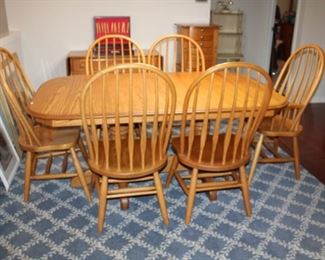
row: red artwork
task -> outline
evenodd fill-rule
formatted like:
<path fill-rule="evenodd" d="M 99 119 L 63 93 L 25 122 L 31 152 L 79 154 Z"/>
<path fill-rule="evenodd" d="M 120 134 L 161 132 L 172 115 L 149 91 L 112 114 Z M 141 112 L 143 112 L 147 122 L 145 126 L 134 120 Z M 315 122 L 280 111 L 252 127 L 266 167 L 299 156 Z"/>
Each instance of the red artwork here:
<path fill-rule="evenodd" d="M 118 34 L 130 37 L 130 17 L 124 16 L 126 17 L 96 17 L 94 18 L 95 26 L 95 39 L 96 39 L 105 35 L 110 34 Z"/>

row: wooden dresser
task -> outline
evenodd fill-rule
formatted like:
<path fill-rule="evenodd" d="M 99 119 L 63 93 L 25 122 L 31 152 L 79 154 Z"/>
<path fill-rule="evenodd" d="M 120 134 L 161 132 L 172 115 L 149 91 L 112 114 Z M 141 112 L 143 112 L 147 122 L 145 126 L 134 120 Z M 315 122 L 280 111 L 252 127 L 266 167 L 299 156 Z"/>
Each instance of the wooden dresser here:
<path fill-rule="evenodd" d="M 67 60 L 67 74 L 70 75 L 85 74 L 86 72 L 85 68 L 86 64 L 85 63 L 86 55 L 87 51 L 72 51 L 68 53 Z M 154 58 L 154 59 L 157 65 L 158 64 L 159 54 L 157 53 Z M 147 60 L 148 52 L 147 50 L 144 50 L 146 60 Z M 120 58 L 121 61 L 119 62 L 119 57 L 117 57 L 117 61 L 116 62 L 121 64 L 122 58 Z"/>
<path fill-rule="evenodd" d="M 205 56 L 205 60 L 206 68 L 209 68 L 217 63 L 217 55 L 218 41 L 219 27 L 218 25 L 204 24 L 176 24 L 177 28 L 177 33 L 180 34 L 186 35 L 190 37 L 196 41 L 201 47 Z"/>

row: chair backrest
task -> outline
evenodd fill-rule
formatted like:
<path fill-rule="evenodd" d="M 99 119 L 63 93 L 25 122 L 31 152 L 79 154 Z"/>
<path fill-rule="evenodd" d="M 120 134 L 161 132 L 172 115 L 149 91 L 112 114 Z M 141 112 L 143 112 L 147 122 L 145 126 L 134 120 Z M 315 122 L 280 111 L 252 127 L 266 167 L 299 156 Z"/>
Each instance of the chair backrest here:
<path fill-rule="evenodd" d="M 6 74 L 6 67 L 0 67 L 0 86 L 5 96 L 10 109 L 18 128 L 19 134 L 19 143 L 24 146 L 39 146 L 40 142 L 34 130 L 34 123 L 31 117 L 27 113 L 27 99 L 21 98 L 23 97 L 20 93 L 16 88 L 17 85 L 23 85 L 25 81 L 22 76 L 24 74 L 19 74 L 14 80 Z"/>
<path fill-rule="evenodd" d="M 320 47 L 314 44 L 309 44 L 297 49 L 289 58 L 285 63 L 274 86 L 275 90 L 279 93 L 287 97 L 289 105 L 281 111 L 280 115 L 282 119 L 282 124 L 287 126 L 290 121 L 290 130 L 294 131 L 298 129 L 302 115 L 307 105 L 310 101 L 318 86 L 324 71 L 324 52 Z M 276 130 L 281 130 L 281 127 Z"/>
<path fill-rule="evenodd" d="M 247 156 L 254 135 L 265 113 L 270 100 L 272 89 L 272 83 L 270 78 L 266 71 L 257 65 L 241 62 L 230 62 L 222 64 L 216 65 L 210 68 L 191 84 L 185 98 L 180 133 L 180 152 L 190 160 L 193 155 L 200 161 L 209 162 L 212 166 L 216 163 L 224 165 Z M 201 124 L 199 128 L 195 125 Z"/>
<path fill-rule="evenodd" d="M 91 75 L 106 68 L 120 64 L 131 63 L 145 63 L 145 57 L 142 49 L 139 44 L 130 38 L 123 35 L 112 34 L 103 36 L 95 40 L 88 48 L 86 59 L 86 74 Z"/>
<path fill-rule="evenodd" d="M 201 48 L 197 42 L 188 36 L 179 34 L 173 35 L 167 35 L 160 38 L 155 41 L 151 46 L 149 50 L 148 57 L 148 63 L 156 66 L 165 72 L 177 72 L 175 71 L 184 72 L 201 71 L 205 71 L 205 60 L 203 52 Z M 158 65 L 154 55 L 155 53 L 159 53 L 161 57 L 159 60 Z"/>
<path fill-rule="evenodd" d="M 169 77 L 161 71 L 152 65 L 136 63 L 138 64 L 124 64 L 111 67 L 95 74 L 87 83 L 82 91 L 81 100 L 81 107 L 82 123 L 86 138 L 90 161 L 96 164 L 103 163 L 107 169 L 114 169 L 123 173 L 134 172 L 142 172 L 153 166 L 159 161 L 165 158 L 175 111 L 176 97 L 175 86 Z M 128 129 L 127 137 L 123 138 L 120 132 L 122 126 L 126 126 Z M 127 154 L 126 162 L 122 154 Z M 104 154 L 100 150 L 101 145 L 103 148 Z"/>
<path fill-rule="evenodd" d="M 0 69 L 2 72 L 5 80 L 11 88 L 18 100 L 21 105 L 26 108 L 35 93 L 32 86 L 27 77 L 19 61 L 15 54 L 12 54 L 9 50 L 0 47 Z"/>

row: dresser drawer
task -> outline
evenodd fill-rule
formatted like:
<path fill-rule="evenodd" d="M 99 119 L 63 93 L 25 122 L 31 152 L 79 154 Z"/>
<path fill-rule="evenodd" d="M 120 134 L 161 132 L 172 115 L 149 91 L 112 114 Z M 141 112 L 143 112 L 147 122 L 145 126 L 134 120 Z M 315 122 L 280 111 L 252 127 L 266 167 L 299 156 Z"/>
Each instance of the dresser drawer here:
<path fill-rule="evenodd" d="M 85 74 L 85 58 L 71 58 L 69 59 L 70 67 L 70 74 L 72 75 L 81 74 Z"/>
<path fill-rule="evenodd" d="M 197 41 L 213 41 L 214 37 L 214 35 L 215 31 L 210 29 L 194 29 L 190 28 L 189 35 L 192 38 Z"/>
<path fill-rule="evenodd" d="M 205 60 L 206 68 L 208 68 L 215 64 L 217 60 L 218 38 L 219 28 L 217 25 L 212 25 L 206 24 L 208 25 L 196 24 L 177 24 L 177 32 L 184 35 L 189 36 L 197 42 L 201 48 L 203 52 Z"/>

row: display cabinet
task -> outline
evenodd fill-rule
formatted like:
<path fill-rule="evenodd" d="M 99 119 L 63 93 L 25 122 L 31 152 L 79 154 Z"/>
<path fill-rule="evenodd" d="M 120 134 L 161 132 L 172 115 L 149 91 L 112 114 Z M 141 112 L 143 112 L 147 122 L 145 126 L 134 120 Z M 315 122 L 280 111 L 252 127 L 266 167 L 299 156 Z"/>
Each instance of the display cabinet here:
<path fill-rule="evenodd" d="M 243 33 L 242 29 L 243 11 L 212 11 L 211 16 L 211 24 L 215 24 L 220 26 L 217 56 L 218 56 L 217 62 L 220 63 L 228 61 L 239 61 L 243 59 L 242 48 L 242 39 Z"/>

